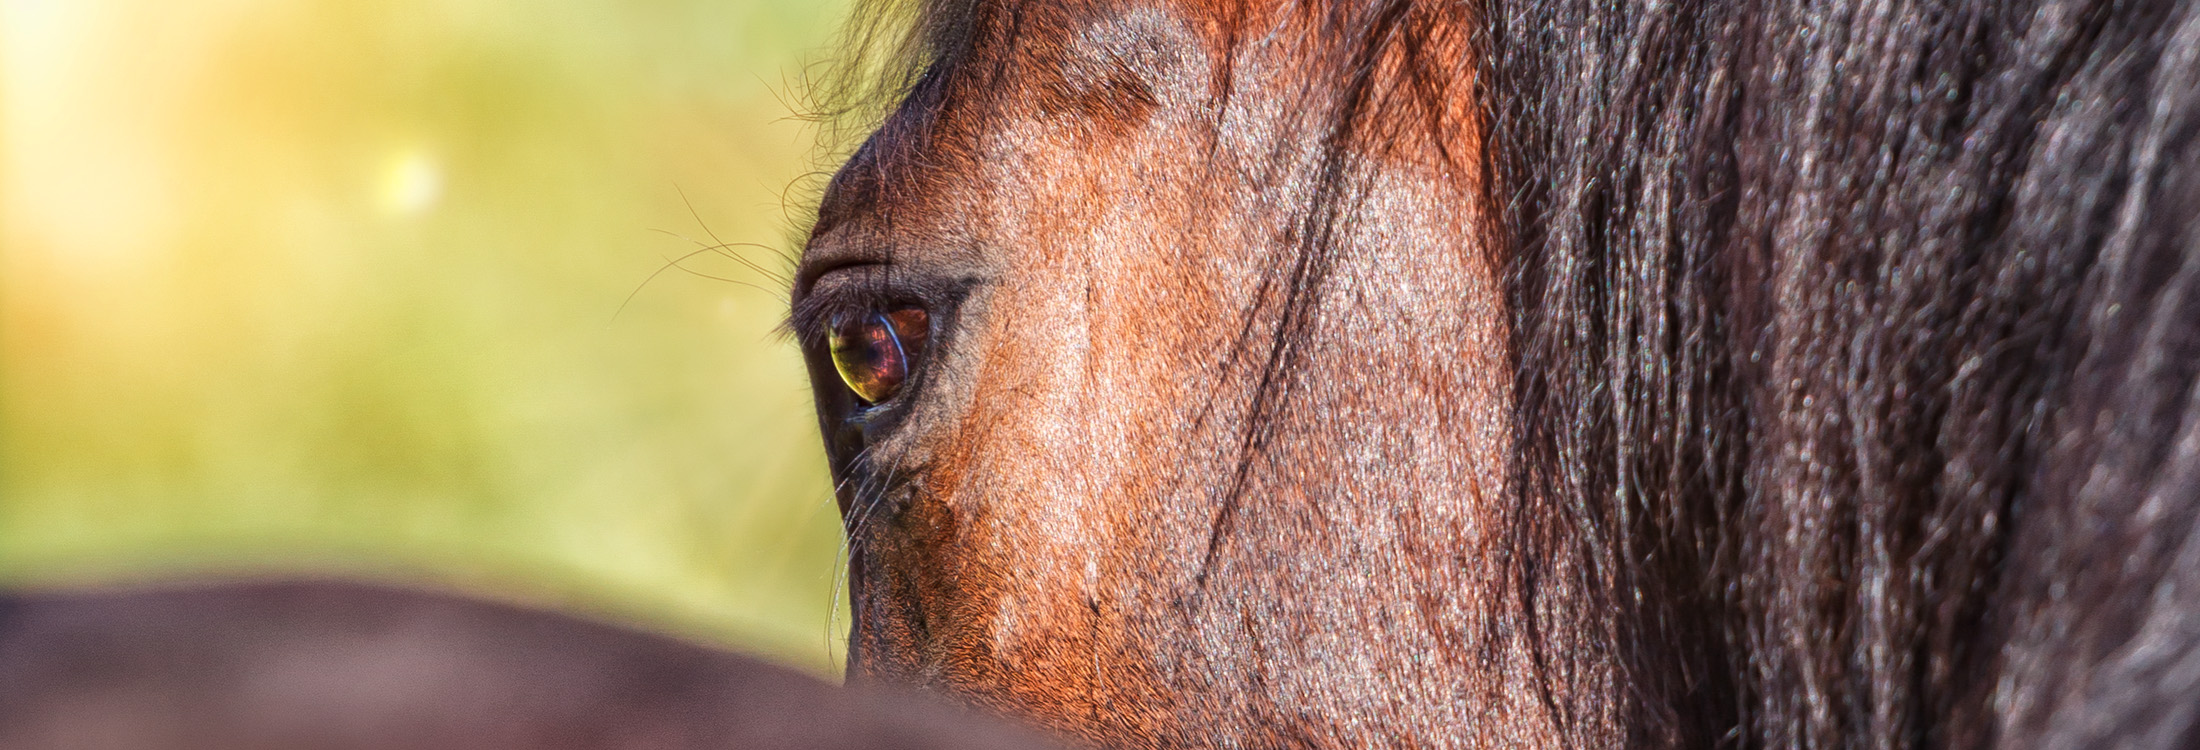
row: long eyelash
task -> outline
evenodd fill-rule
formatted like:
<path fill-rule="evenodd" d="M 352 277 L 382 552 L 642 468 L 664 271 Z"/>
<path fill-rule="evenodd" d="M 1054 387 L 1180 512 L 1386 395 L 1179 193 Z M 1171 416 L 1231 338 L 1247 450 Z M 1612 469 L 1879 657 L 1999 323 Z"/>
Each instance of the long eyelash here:
<path fill-rule="evenodd" d="M 823 345 L 828 322 L 847 316 L 860 316 L 884 312 L 894 304 L 894 297 L 888 293 L 885 281 L 867 279 L 856 284 L 838 287 L 828 292 L 808 294 L 791 308 L 783 327 L 804 347 L 815 347 Z"/>
<path fill-rule="evenodd" d="M 911 306 L 927 309 L 936 321 L 958 306 L 966 290 L 976 282 L 972 279 L 944 280 L 889 271 L 876 273 L 864 273 L 855 278 L 825 286 L 813 286 L 810 293 L 793 305 L 784 324 L 784 331 L 805 348 L 822 346 L 828 323 L 843 316 L 857 316 L 888 312 L 898 307 Z"/>

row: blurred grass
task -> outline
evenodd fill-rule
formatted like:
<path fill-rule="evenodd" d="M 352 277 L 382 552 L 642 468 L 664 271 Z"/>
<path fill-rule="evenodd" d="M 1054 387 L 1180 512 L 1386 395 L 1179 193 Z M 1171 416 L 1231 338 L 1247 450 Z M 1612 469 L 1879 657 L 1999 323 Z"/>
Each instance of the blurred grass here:
<path fill-rule="evenodd" d="M 845 625 L 833 622 L 838 529 L 795 351 L 772 330 L 785 307 L 779 285 L 722 257 L 696 257 L 688 268 L 762 285 L 767 291 L 672 270 L 641 284 L 708 235 L 794 251 L 814 129 L 790 115 L 804 63 L 818 59 L 844 6 L 805 0 L 0 0 L 0 584 L 158 578 L 216 571 L 335 571 L 454 584 L 645 621 L 830 673 Z M 788 261 L 752 247 L 747 256 L 782 272 Z"/>

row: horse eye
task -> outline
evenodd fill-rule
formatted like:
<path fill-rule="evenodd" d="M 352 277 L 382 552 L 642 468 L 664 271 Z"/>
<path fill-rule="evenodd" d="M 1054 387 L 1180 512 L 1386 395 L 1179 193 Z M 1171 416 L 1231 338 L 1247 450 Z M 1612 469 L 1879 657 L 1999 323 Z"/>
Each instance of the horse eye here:
<path fill-rule="evenodd" d="M 831 357 L 838 372 L 851 390 L 865 402 L 876 404 L 892 398 L 909 375 L 914 362 L 923 356 L 929 334 L 929 315 L 920 308 L 902 308 L 890 312 L 850 316 L 833 322 L 828 338 Z"/>

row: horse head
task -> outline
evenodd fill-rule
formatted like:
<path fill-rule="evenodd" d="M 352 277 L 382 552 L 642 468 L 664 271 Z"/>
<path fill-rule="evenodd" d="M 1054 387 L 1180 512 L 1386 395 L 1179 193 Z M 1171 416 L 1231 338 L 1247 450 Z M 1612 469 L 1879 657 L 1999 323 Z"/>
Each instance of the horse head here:
<path fill-rule="evenodd" d="M 1497 248 L 1486 241 L 1468 13 L 1456 6 L 1372 18 L 1291 3 L 1161 3 L 941 4 L 915 23 L 925 53 L 902 100 L 832 181 L 795 279 L 792 326 L 803 339 L 850 540 L 854 622 L 851 675 L 938 686 L 1119 746 L 1204 743 L 1221 736 L 1365 745 L 1380 737 L 1445 736 L 1471 726 L 1487 740 L 1547 735 L 1538 691 L 1568 688 L 1530 678 L 1521 644 L 1501 625 L 1508 595 L 1484 549 L 1507 528 L 1491 500 L 1504 482 L 1508 375 Z"/>

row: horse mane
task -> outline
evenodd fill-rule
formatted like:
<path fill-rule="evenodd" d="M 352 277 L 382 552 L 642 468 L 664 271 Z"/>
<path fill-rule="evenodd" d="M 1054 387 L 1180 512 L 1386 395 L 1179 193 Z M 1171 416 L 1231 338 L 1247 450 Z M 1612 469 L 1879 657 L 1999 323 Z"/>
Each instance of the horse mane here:
<path fill-rule="evenodd" d="M 1518 399 L 1515 512 L 1557 526 L 1584 556 L 1604 611 L 1589 624 L 1614 644 L 1633 742 L 1683 746 L 1858 747 L 2003 744 L 2073 747 L 2114 738 L 2151 747 L 2194 743 L 2200 561 L 2193 535 L 2200 509 L 2200 243 L 2200 7 L 2172 0 L 1925 0 L 1902 3 L 1559 2 L 1499 3 L 1483 68 L 1494 134 L 1492 198 L 1506 210 Z"/>
<path fill-rule="evenodd" d="M 1285 305 L 1267 356 L 1271 372 L 1306 367 L 1293 346 L 1319 328 L 1323 285 L 1357 190 L 1356 154 L 1397 132 L 1364 124 L 1404 100 L 1441 112 L 1448 98 L 1471 96 L 1487 121 L 1480 166 L 1496 222 L 1486 230 L 1505 263 L 1516 403 L 1504 566 L 1548 684 L 1610 673 L 1603 691 L 1547 690 L 1547 706 L 1579 745 L 1835 747 L 2002 744 L 2067 746 L 2113 738 L 2159 746 L 2200 741 L 2200 539 L 2200 169 L 2200 6 L 2176 0 L 1830 0 L 1802 3 L 1342 0 L 1321 7 L 1338 48 L 1319 139 L 1326 154 L 1293 258 L 1273 265 Z M 823 92 L 843 113 L 896 100 L 959 55 L 982 4 L 977 0 L 868 3 L 847 38 L 857 53 Z M 1374 64 L 1447 22 L 1472 23 L 1473 86 L 1431 85 L 1461 61 L 1406 54 L 1403 68 Z M 1264 379 L 1247 429 L 1246 462 L 1293 378 Z"/>

